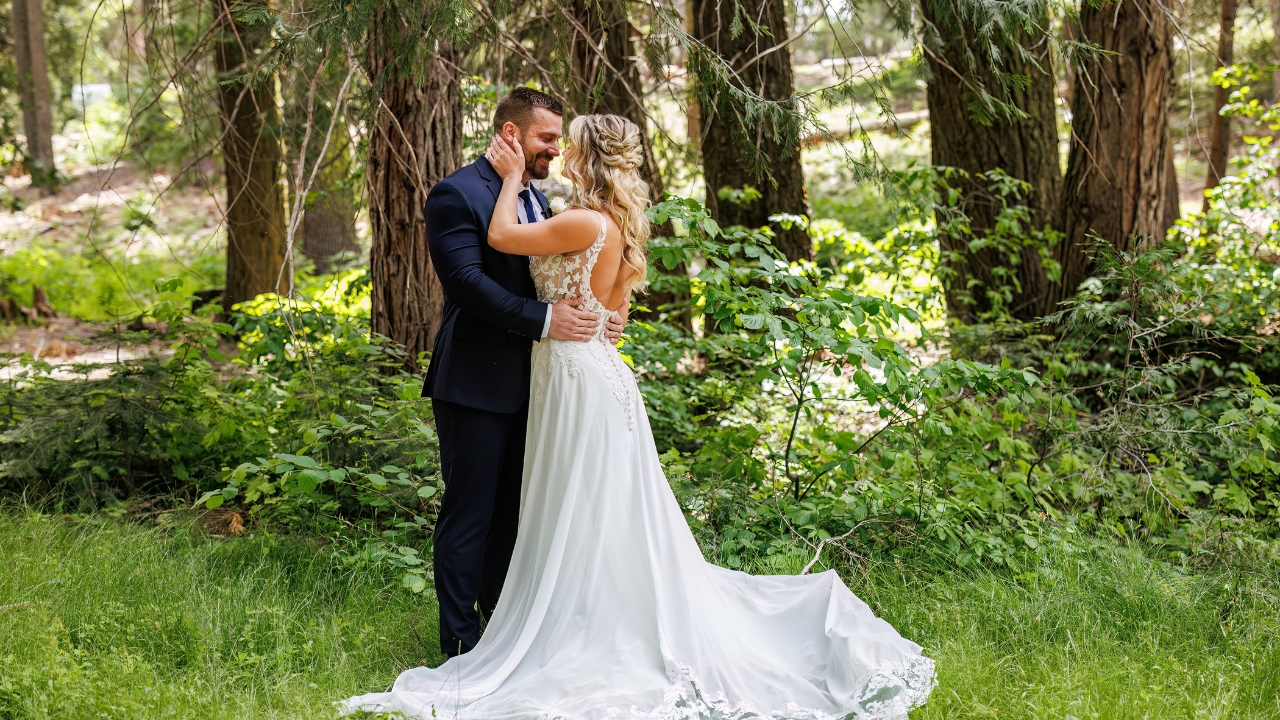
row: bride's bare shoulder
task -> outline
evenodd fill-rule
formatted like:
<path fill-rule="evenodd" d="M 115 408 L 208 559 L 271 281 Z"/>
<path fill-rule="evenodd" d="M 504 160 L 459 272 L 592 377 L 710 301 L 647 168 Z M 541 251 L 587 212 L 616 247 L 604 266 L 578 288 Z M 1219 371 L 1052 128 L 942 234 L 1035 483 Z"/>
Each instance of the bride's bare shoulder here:
<path fill-rule="evenodd" d="M 600 215 L 595 211 L 584 208 L 569 208 L 556 215 L 554 219 L 558 220 L 564 227 L 582 231 L 598 232 L 600 221 Z"/>

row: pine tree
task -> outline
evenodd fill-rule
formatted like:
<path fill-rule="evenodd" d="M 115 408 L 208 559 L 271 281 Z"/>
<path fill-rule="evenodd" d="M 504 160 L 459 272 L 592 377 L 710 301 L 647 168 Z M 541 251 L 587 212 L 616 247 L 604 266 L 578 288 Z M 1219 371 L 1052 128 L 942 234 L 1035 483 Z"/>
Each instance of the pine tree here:
<path fill-rule="evenodd" d="M 1064 239 L 1055 252 L 1062 269 L 1062 282 L 1052 286 L 1043 306 L 1050 310 L 1073 293 L 1093 271 L 1093 236 L 1121 251 L 1142 250 L 1161 240 L 1177 215 L 1170 208 L 1177 177 L 1171 172 L 1172 148 L 1169 127 L 1170 100 L 1173 78 L 1171 21 L 1157 0 L 1123 0 L 1084 4 L 1079 15 L 1080 40 L 1096 45 L 1102 52 L 1087 54 L 1079 67 L 1073 102 L 1071 142 L 1063 205 Z"/>
<path fill-rule="evenodd" d="M 457 71 L 460 59 L 450 40 L 441 37 L 425 57 L 422 72 L 415 72 L 405 65 L 405 29 L 391 3 L 379 0 L 366 44 L 366 72 L 374 81 L 379 98 L 370 133 L 366 171 L 372 240 L 370 258 L 373 287 L 371 318 L 373 331 L 389 337 L 406 348 L 408 369 L 418 369 L 417 357 L 432 348 L 443 310 L 444 292 L 429 260 L 423 204 L 432 186 L 462 165 L 462 100 Z"/>
<path fill-rule="evenodd" d="M 993 248 L 970 252 L 969 241 L 994 227 L 998 204 L 985 197 L 987 189 L 976 175 L 996 169 L 1031 184 L 1031 194 L 1022 200 L 1033 212 L 1031 221 L 1034 227 L 1058 226 L 1062 191 L 1052 59 L 1044 33 L 1049 23 L 1046 5 L 1016 8 L 961 0 L 921 0 L 925 30 L 924 55 L 929 72 L 927 94 L 932 132 L 932 164 L 964 170 L 969 178 L 952 178 L 971 200 L 964 208 L 975 236 L 940 236 L 942 256 L 948 270 L 947 306 L 950 317 L 971 324 L 992 305 L 981 289 L 1009 282 L 997 279 L 996 272 L 1010 260 Z M 1050 284 L 1035 247 L 1022 250 L 1020 261 L 1013 269 L 1017 285 L 1007 309 L 1015 318 L 1030 320 L 1042 314 L 1041 301 Z M 992 28 L 1017 28 L 1017 33 L 992 33 Z M 1003 17 L 984 14 L 991 11 L 1009 13 Z"/>
<path fill-rule="evenodd" d="M 715 0 L 693 0 L 690 4 L 694 37 L 719 59 L 709 58 L 697 52 L 690 55 L 691 75 L 718 75 L 720 83 L 698 82 L 701 135 L 700 147 L 708 208 L 721 225 L 769 226 L 769 215 L 781 213 L 808 216 L 809 209 L 801 163 L 793 77 L 786 19 L 786 3 L 781 0 L 755 0 L 744 4 L 719 2 Z M 789 231 L 775 225 L 775 243 L 790 260 L 813 258 L 813 245 L 806 231 L 795 225 Z M 748 105 L 727 84 L 778 106 L 778 112 L 766 112 L 759 104 Z M 758 198 L 740 194 L 720 197 L 722 190 L 743 190 L 749 185 L 759 192 Z M 733 74 L 721 72 L 716 63 L 727 63 Z"/>
<path fill-rule="evenodd" d="M 1216 187 L 1227 170 L 1230 146 L 1230 119 L 1221 113 L 1229 98 L 1229 89 L 1215 84 L 1211 116 L 1210 145 L 1208 154 L 1205 187 L 1206 191 Z M 1221 0 L 1220 10 L 1219 37 L 1215 68 L 1219 69 L 1230 66 L 1234 60 L 1234 40 L 1237 5 L 1236 0 Z M 1204 209 L 1208 210 L 1208 197 L 1204 202 Z"/>
<path fill-rule="evenodd" d="M 630 21 L 624 0 L 572 0 L 572 13 L 568 18 L 570 26 L 569 56 L 571 60 L 572 109 L 579 114 L 599 113 L 614 114 L 626 117 L 645 131 L 645 149 L 646 162 L 643 170 L 655 202 L 662 199 L 663 181 L 648 133 L 648 116 L 643 104 L 644 90 L 641 80 L 640 59 L 636 51 L 635 29 Z"/>

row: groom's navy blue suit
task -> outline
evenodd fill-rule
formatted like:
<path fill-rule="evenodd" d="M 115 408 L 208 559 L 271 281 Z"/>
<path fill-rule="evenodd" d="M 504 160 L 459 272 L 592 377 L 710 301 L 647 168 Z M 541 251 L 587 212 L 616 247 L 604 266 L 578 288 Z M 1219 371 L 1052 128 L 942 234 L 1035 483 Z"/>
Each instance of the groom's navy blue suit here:
<path fill-rule="evenodd" d="M 424 383 L 424 396 L 431 397 L 440 440 L 442 472 L 446 487 L 434 535 L 435 584 L 439 603 L 441 650 L 453 656 L 472 649 L 479 638 L 479 615 L 489 616 L 497 602 L 514 546 L 517 529 L 528 404 L 532 342 L 542 337 L 549 305 L 537 301 L 527 257 L 501 253 L 487 246 L 488 227 L 503 180 L 483 156 L 433 186 L 425 206 L 429 253 L 445 292 L 443 315 Z M 545 196 L 532 189 L 544 217 L 550 217 Z"/>

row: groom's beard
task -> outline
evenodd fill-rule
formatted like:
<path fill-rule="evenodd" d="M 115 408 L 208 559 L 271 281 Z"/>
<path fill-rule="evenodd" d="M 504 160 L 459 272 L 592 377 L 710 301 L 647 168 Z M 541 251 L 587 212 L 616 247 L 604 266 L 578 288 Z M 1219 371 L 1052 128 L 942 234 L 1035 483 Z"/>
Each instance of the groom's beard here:
<path fill-rule="evenodd" d="M 526 159 L 526 170 L 533 179 L 543 180 L 549 176 L 549 168 L 553 157 L 550 153 L 542 152 L 530 159 Z"/>

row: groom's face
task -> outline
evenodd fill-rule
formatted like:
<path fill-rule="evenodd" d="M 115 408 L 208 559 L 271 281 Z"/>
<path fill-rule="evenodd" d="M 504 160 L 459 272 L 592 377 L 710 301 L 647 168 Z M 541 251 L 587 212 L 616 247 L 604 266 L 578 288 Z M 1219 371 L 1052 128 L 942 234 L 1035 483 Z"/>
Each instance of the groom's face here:
<path fill-rule="evenodd" d="M 562 133 L 562 117 L 544 108 L 535 108 L 527 127 L 522 128 L 508 122 L 508 126 L 518 137 L 525 157 L 526 169 L 524 180 L 548 178 L 550 162 L 560 154 L 559 143 Z"/>

